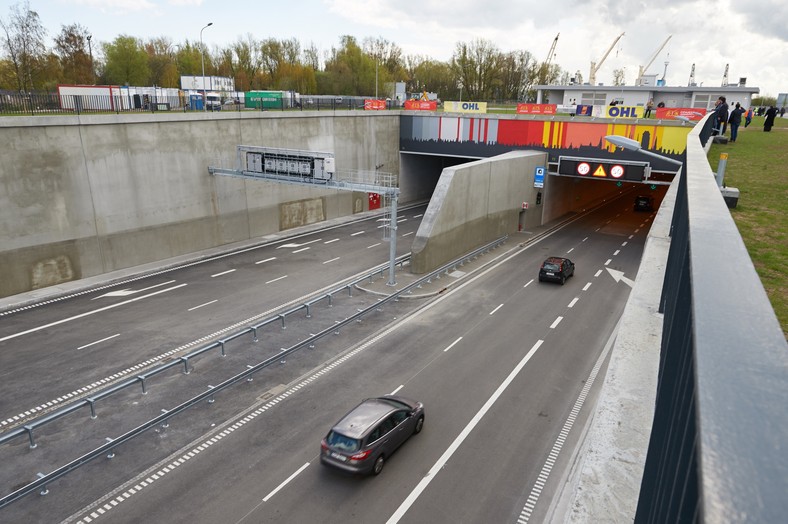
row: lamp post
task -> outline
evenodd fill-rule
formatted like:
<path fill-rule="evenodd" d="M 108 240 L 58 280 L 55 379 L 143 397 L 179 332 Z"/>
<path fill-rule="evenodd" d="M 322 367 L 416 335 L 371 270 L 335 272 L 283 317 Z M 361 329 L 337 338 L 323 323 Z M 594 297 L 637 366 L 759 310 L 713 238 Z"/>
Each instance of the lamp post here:
<path fill-rule="evenodd" d="M 200 36 L 201 56 L 202 74 L 202 78 L 203 86 L 202 84 L 203 92 L 203 111 L 206 111 L 206 97 L 205 80 L 204 57 L 204 51 L 202 37 L 202 33 L 204 29 L 213 25 L 212 22 L 210 22 L 200 30 Z"/>
<path fill-rule="evenodd" d="M 642 154 L 658 158 L 679 166 L 679 171 L 683 165 L 683 162 L 653 152 L 642 148 L 641 144 L 635 140 L 626 137 L 615 135 L 609 135 L 604 137 L 606 141 L 618 147 L 629 150 L 639 152 Z"/>
<path fill-rule="evenodd" d="M 91 81 L 94 86 L 95 84 L 95 80 L 94 65 L 92 51 L 92 44 L 91 46 L 92 39 L 92 35 L 88 34 L 86 38 L 88 43 L 89 49 L 90 62 L 91 76 Z"/>

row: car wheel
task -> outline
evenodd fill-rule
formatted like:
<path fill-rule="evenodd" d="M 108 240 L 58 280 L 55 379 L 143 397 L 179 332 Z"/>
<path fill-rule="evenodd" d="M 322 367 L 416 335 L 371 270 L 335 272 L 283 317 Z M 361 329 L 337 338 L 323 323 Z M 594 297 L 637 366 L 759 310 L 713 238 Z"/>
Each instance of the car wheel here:
<path fill-rule="evenodd" d="M 380 474 L 383 469 L 385 462 L 384 456 L 382 455 L 381 455 L 377 457 L 373 466 L 372 473 L 375 476 Z"/>
<path fill-rule="evenodd" d="M 420 433 L 423 428 L 424 420 L 424 416 L 422 415 L 417 419 L 416 424 L 414 430 L 414 434 L 416 434 Z"/>
<path fill-rule="evenodd" d="M 560 283 L 562 284 L 560 285 L 564 285 L 566 281 L 566 276 L 564 275 L 562 275 Z"/>

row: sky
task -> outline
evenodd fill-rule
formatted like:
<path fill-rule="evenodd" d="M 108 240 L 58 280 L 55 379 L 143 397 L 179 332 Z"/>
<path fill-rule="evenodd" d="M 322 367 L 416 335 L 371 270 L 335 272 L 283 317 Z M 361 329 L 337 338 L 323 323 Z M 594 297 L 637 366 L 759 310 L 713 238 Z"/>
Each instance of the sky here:
<path fill-rule="evenodd" d="M 668 86 L 688 86 L 693 63 L 696 83 L 705 87 L 721 85 L 727 64 L 729 84 L 746 77 L 746 86 L 760 88 L 760 95 L 773 96 L 788 92 L 788 0 L 776 0 L 516 0 L 223 0 L 27 0 L 47 30 L 49 47 L 63 25 L 79 23 L 93 35 L 93 43 L 110 42 L 121 34 L 146 39 L 167 36 L 175 43 L 200 40 L 200 30 L 210 22 L 214 25 L 202 30 L 202 40 L 210 48 L 229 45 L 250 35 L 256 39 L 297 39 L 304 48 L 314 43 L 321 53 L 339 46 L 341 35 L 354 36 L 360 44 L 366 37 L 382 38 L 399 46 L 405 55 L 418 55 L 448 62 L 458 43 L 484 39 L 493 43 L 501 52 L 528 50 L 540 61 L 545 60 L 557 34 L 558 38 L 553 62 L 572 75 L 579 70 L 587 83 L 591 61 L 599 62 L 621 32 L 625 34 L 614 46 L 597 73 L 597 83 L 613 84 L 613 70 L 623 69 L 626 85 L 634 85 L 639 68 L 655 58 L 645 73 L 664 77 Z M 3 0 L 0 5 L 0 18 L 7 21 L 11 6 L 26 0 Z M 656 53 L 669 36 L 668 44 Z"/>

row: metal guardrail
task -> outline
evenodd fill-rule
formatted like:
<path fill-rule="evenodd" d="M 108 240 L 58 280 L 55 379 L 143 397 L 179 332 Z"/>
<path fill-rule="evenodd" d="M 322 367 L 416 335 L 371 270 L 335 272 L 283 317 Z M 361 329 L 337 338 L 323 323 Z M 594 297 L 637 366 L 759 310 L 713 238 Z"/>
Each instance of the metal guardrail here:
<path fill-rule="evenodd" d="M 43 495 L 48 493 L 47 485 L 102 455 L 112 456 L 115 448 L 141 435 L 151 428 L 167 422 L 171 418 L 206 400 L 210 401 L 215 394 L 227 388 L 284 359 L 289 355 L 305 347 L 313 348 L 316 342 L 393 300 L 398 300 L 401 295 L 410 293 L 424 282 L 442 274 L 452 271 L 465 262 L 500 246 L 509 237 L 503 237 L 441 267 L 397 291 L 382 298 L 372 305 L 294 345 L 230 378 L 200 394 L 164 412 L 160 415 L 113 439 L 108 439 L 107 443 L 58 468 L 47 474 L 39 474 L 39 478 L 0 499 L 0 509 L 37 490 Z M 366 280 L 370 280 L 379 274 L 381 278 L 388 265 L 377 268 L 368 274 L 338 288 L 247 328 L 238 331 L 225 338 L 206 345 L 182 357 L 173 360 L 148 372 L 98 392 L 87 399 L 83 399 L 23 426 L 0 436 L 0 445 L 28 433 L 31 449 L 36 447 L 32 434 L 33 429 L 63 417 L 86 406 L 90 407 L 92 419 L 96 417 L 95 402 L 131 386 L 141 384 L 143 395 L 145 392 L 145 380 L 175 366 L 184 365 L 184 372 L 188 374 L 188 360 L 219 346 L 224 356 L 226 343 L 242 336 L 252 333 L 256 343 L 258 329 L 268 324 L 279 321 L 284 325 L 286 316 L 305 309 L 309 317 L 310 306 L 327 298 L 330 304 L 334 294 L 346 290 L 352 295 L 352 288 Z M 400 257 L 399 263 L 404 264 L 409 258 L 410 254 Z"/>
<path fill-rule="evenodd" d="M 710 137 L 713 123 L 708 116 L 689 134 L 684 174 L 680 177 L 671 230 L 671 241 L 660 308 L 664 316 L 658 387 L 653 425 L 635 519 L 635 523 L 657 523 L 784 522 L 788 513 L 788 415 L 784 406 L 788 395 L 788 345 L 770 302 L 713 176 L 703 146 Z"/>

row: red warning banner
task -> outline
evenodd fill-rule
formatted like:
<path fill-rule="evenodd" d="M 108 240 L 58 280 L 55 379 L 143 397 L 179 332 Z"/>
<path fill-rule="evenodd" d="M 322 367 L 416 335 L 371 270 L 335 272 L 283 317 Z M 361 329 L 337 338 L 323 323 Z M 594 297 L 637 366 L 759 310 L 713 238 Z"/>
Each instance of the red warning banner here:
<path fill-rule="evenodd" d="M 555 115 L 557 110 L 557 104 L 545 104 L 523 103 L 518 103 L 516 111 L 519 114 L 536 114 Z"/>
<path fill-rule="evenodd" d="M 420 100 L 410 99 L 405 101 L 404 108 L 407 110 L 436 111 L 437 109 L 437 101 L 426 101 Z"/>
<path fill-rule="evenodd" d="M 364 104 L 364 110 L 386 110 L 386 101 L 384 100 L 369 99 L 365 99 Z"/>
<path fill-rule="evenodd" d="M 700 120 L 706 113 L 705 109 L 699 108 L 671 108 L 665 107 L 663 108 L 656 108 L 656 118 L 663 119 L 670 119 L 679 116 L 685 117 L 691 120 Z"/>

